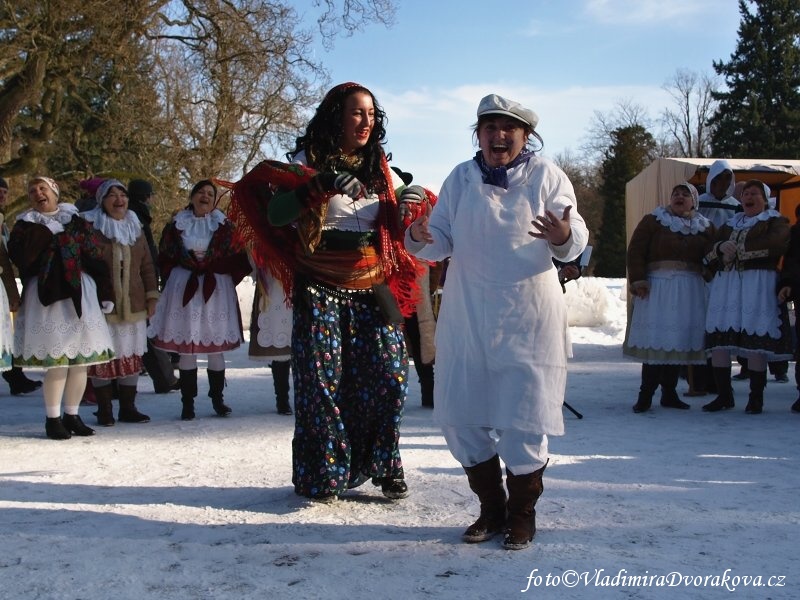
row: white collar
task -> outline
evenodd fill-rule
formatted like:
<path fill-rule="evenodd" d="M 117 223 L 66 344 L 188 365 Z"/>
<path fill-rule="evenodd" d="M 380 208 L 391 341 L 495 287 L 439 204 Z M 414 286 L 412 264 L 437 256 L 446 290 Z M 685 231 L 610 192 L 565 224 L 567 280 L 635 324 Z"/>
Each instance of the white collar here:
<path fill-rule="evenodd" d="M 711 223 L 709 219 L 695 211 L 691 217 L 682 217 L 674 214 L 665 206 L 658 206 L 652 213 L 661 225 L 670 229 L 670 231 L 687 235 L 697 234 L 706 231 Z"/>
<path fill-rule="evenodd" d="M 135 213 L 131 210 L 127 210 L 123 219 L 119 220 L 111 218 L 99 206 L 80 215 L 93 224 L 95 228 L 102 233 L 105 237 L 122 245 L 129 246 L 133 246 L 140 235 L 142 230 L 141 224 Z"/>
<path fill-rule="evenodd" d="M 777 210 L 771 209 L 766 209 L 757 215 L 750 217 L 746 216 L 743 212 L 736 214 L 728 220 L 726 224 L 730 226 L 735 230 L 742 230 L 751 228 L 759 222 L 768 220 L 771 218 L 783 216 Z"/>
<path fill-rule="evenodd" d="M 183 209 L 177 213 L 173 219 L 178 229 L 183 232 L 188 233 L 199 233 L 203 231 L 215 232 L 221 224 L 225 222 L 226 218 L 225 214 L 217 208 L 213 210 L 205 216 L 199 217 L 195 216 L 191 209 Z"/>
<path fill-rule="evenodd" d="M 66 225 L 79 212 L 77 208 L 74 204 L 66 203 L 58 203 L 56 211 L 48 213 L 42 213 L 33 209 L 30 209 L 18 215 L 16 220 L 19 220 L 31 223 L 36 223 L 47 226 L 51 222 L 56 221 L 62 225 Z"/>

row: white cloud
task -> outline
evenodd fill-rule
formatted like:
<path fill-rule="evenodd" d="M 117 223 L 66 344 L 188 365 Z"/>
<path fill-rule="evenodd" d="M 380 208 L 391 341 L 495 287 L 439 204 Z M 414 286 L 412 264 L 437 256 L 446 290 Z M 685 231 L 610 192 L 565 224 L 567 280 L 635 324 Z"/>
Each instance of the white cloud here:
<path fill-rule="evenodd" d="M 467 85 L 445 89 L 428 87 L 396 93 L 383 89 L 373 90 L 386 111 L 389 119 L 388 134 L 388 148 L 393 154 L 395 164 L 415 175 L 415 181 L 437 191 L 444 179 L 456 164 L 470 159 L 477 149 L 473 144 L 471 127 L 476 120 L 476 108 L 481 98 L 488 93 L 496 93 L 520 102 L 536 111 L 541 119 L 538 130 L 545 142 L 544 154 L 551 157 L 569 150 L 576 153 L 582 144 L 596 111 L 608 112 L 614 109 L 620 100 L 629 100 L 646 108 L 654 120 L 670 102 L 668 95 L 658 86 L 574 86 L 559 88 L 519 85 L 495 82 Z"/>
<path fill-rule="evenodd" d="M 615 24 L 652 24 L 658 26 L 680 19 L 708 12 L 714 8 L 715 2 L 691 0 L 586 0 L 584 11 L 585 16 L 604 25 Z"/>

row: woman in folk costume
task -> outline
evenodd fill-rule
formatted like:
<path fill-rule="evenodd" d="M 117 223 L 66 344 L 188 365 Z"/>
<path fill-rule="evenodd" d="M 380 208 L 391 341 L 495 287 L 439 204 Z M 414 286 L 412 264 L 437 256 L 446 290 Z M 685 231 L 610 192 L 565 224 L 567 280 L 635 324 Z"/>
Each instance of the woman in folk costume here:
<path fill-rule="evenodd" d="M 208 354 L 209 395 L 214 410 L 218 416 L 228 416 L 232 410 L 224 403 L 225 365 L 224 352 L 238 348 L 243 341 L 241 316 L 235 286 L 251 271 L 247 255 L 234 240 L 234 226 L 217 207 L 217 189 L 211 180 L 200 180 L 191 189 L 189 205 L 175 215 L 162 232 L 159 251 L 159 266 L 166 283 L 147 331 L 154 346 L 180 355 L 179 364 L 182 407 L 181 420 L 195 419 L 194 401 L 197 394 L 197 354 Z"/>
<path fill-rule="evenodd" d="M 552 161 L 535 156 L 528 146 L 532 137 L 542 142 L 535 130 L 539 118 L 531 109 L 492 93 L 480 101 L 474 133 L 481 148 L 472 160 L 457 165 L 445 181 L 432 214 L 419 217 L 406 232 L 405 245 L 419 258 L 438 261 L 451 256 L 436 328 L 436 376 L 434 416 L 440 424 L 451 453 L 463 465 L 470 487 L 480 500 L 480 517 L 462 534 L 465 542 L 484 542 L 504 530 L 504 548 L 515 550 L 528 547 L 535 533 L 535 503 L 543 491 L 542 476 L 548 461 L 548 435 L 564 435 L 562 408 L 570 350 L 566 310 L 553 258 L 566 262 L 579 256 L 587 244 L 588 232 L 577 210 L 573 187 L 564 173 Z M 501 460 L 505 463 L 508 500 L 503 487 Z"/>
<path fill-rule="evenodd" d="M 9 198 L 9 187 L 8 182 L 0 176 L 0 242 L 2 246 L 3 260 L 2 272 L 3 283 L 10 311 L 15 314 L 19 308 L 20 298 L 13 269 L 7 251 L 7 246 L 10 230 L 5 218 L 5 213 Z M 1 367 L 3 379 L 8 383 L 11 395 L 25 394 L 39 389 L 42 385 L 41 381 L 29 379 L 19 366 L 13 365 L 13 359 L 9 369 Z M 10 317 L 7 334 L 4 329 L 0 334 L 2 341 L 0 352 L 5 352 L 12 356 L 13 338 L 13 317 Z M 2 327 L 6 326 L 5 322 Z"/>
<path fill-rule="evenodd" d="M 100 252 L 100 241 L 96 232 L 87 221 L 79 217 L 77 208 L 71 204 L 58 202 L 60 189 L 54 180 L 38 175 L 29 181 L 28 194 L 31 208 L 17 216 L 8 244 L 10 257 L 17 267 L 23 282 L 22 302 L 18 315 L 15 331 L 15 358 L 20 365 L 36 366 L 46 369 L 43 391 L 47 416 L 45 433 L 52 439 L 69 439 L 71 435 L 84 436 L 92 435 L 94 431 L 83 423 L 77 411 L 86 385 L 88 366 L 108 362 L 113 356 L 113 345 L 104 314 L 113 310 L 113 293 L 108 270 Z M 64 415 L 61 419 L 62 398 L 64 406 Z"/>
<path fill-rule="evenodd" d="M 12 368 L 13 352 L 13 331 L 11 315 L 12 311 L 16 312 L 19 308 L 20 298 L 12 265 L 8 253 L 5 240 L 0 240 L 0 276 L 2 280 L 2 286 L 0 286 L 0 371 L 5 373 Z M 0 223 L 5 215 L 0 212 Z"/>
<path fill-rule="evenodd" d="M 385 136 L 385 114 L 370 91 L 357 83 L 345 83 L 330 89 L 289 156 L 294 165 L 264 161 L 235 185 L 232 215 L 238 213 L 258 266 L 270 270 L 280 281 L 291 300 L 293 311 L 292 357 L 296 422 L 293 443 L 293 481 L 296 494 L 327 502 L 371 478 L 387 498 L 398 499 L 408 495 L 398 443 L 407 385 L 408 357 L 399 322 L 412 313 L 418 300 L 418 265 L 403 247 L 398 203 L 409 205 L 411 211 L 423 210 L 430 195 L 418 186 L 405 187 L 401 179 L 390 169 L 382 146 Z"/>
<path fill-rule="evenodd" d="M 788 247 L 790 235 L 789 221 L 770 205 L 769 187 L 757 180 L 750 180 L 744 184 L 741 200 L 743 211 L 734 215 L 718 230 L 715 244 L 704 260 L 717 272 L 711 282 L 706 319 L 706 346 L 711 352 L 713 370 L 719 396 L 703 407 L 704 411 L 715 412 L 735 407 L 731 383 L 731 352 L 747 357 L 750 376 L 750 395 L 744 412 L 757 415 L 763 411 L 763 392 L 766 385 L 767 361 L 790 359 L 792 354 L 791 334 L 784 300 L 790 295 L 790 288 L 779 289 L 778 263 Z"/>
<path fill-rule="evenodd" d="M 142 226 L 134 212 L 128 209 L 128 199 L 126 187 L 119 180 L 109 179 L 100 184 L 96 192 L 97 207 L 80 215 L 92 224 L 101 239 L 100 250 L 111 274 L 114 294 L 114 310 L 106 315 L 113 343 L 115 358 L 107 363 L 90 367 L 89 371 L 98 408 L 96 415 L 98 424 L 104 426 L 115 425 L 112 404 L 112 383 L 115 379 L 118 385 L 119 407 L 118 418 L 120 422 L 141 423 L 150 421 L 148 416 L 139 412 L 135 404 L 139 375 L 143 366 L 142 357 L 147 347 L 146 326 L 147 318 L 153 315 L 159 295 L 155 270 Z"/>
<path fill-rule="evenodd" d="M 251 359 L 269 361 L 273 382 L 278 414 L 289 416 L 293 414 L 289 401 L 291 366 L 292 309 L 285 301 L 285 293 L 279 281 L 268 270 L 255 269 L 256 281 L 250 324 L 250 340 L 247 354 Z"/>
<path fill-rule="evenodd" d="M 653 395 L 660 384 L 662 390 L 660 405 L 667 408 L 688 409 L 689 405 L 679 399 L 676 389 L 681 364 L 706 365 L 705 328 L 706 287 L 703 277 L 703 258 L 714 238 L 715 228 L 708 219 L 697 212 L 698 192 L 693 185 L 685 182 L 673 187 L 668 206 L 660 206 L 642 219 L 633 232 L 627 251 L 627 267 L 630 291 L 634 299 L 623 347 L 623 355 L 642 361 L 641 386 L 633 411 L 639 414 L 650 409 Z"/>

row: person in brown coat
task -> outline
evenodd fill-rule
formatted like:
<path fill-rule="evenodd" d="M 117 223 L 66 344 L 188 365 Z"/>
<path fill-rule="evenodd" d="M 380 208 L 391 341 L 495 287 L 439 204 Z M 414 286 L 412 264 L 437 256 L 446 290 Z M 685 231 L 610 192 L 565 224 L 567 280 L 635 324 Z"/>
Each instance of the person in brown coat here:
<path fill-rule="evenodd" d="M 119 407 L 118 418 L 120 422 L 141 423 L 150 421 L 148 416 L 139 412 L 135 404 L 139 375 L 143 366 L 142 357 L 147 347 L 146 322 L 154 313 L 159 294 L 154 264 L 140 221 L 134 212 L 128 209 L 128 199 L 126 187 L 119 180 L 109 179 L 100 184 L 96 193 L 97 207 L 81 215 L 94 226 L 100 239 L 100 251 L 112 277 L 114 309 L 106 315 L 113 343 L 115 359 L 107 363 L 92 366 L 89 371 L 98 408 L 97 419 L 99 425 L 110 426 L 115 424 L 112 406 L 112 382 L 116 380 L 118 385 Z"/>
<path fill-rule="evenodd" d="M 768 361 L 788 360 L 792 357 L 791 335 L 786 307 L 784 301 L 791 290 L 779 290 L 778 265 L 788 246 L 790 235 L 789 221 L 770 205 L 769 187 L 757 180 L 749 180 L 743 187 L 741 202 L 744 211 L 729 219 L 718 231 L 716 241 L 705 260 L 716 272 L 710 286 L 705 328 L 707 345 L 711 355 L 718 396 L 702 408 L 707 412 L 717 412 L 735 407 L 731 383 L 731 352 L 746 357 L 750 376 L 750 395 L 744 412 L 757 415 L 763 411 L 763 395 Z"/>
<path fill-rule="evenodd" d="M 714 225 L 697 211 L 698 193 L 692 184 L 685 182 L 673 187 L 668 206 L 660 206 L 641 220 L 632 235 L 627 252 L 629 289 L 633 298 L 623 349 L 624 355 L 642 362 L 641 386 L 633 411 L 638 414 L 650 409 L 653 395 L 660 385 L 662 390 L 660 405 L 666 408 L 689 409 L 689 405 L 679 399 L 676 389 L 681 364 L 705 365 L 706 361 L 704 334 L 706 293 L 703 275 L 703 258 L 714 237 Z"/>
<path fill-rule="evenodd" d="M 77 208 L 70 203 L 59 203 L 59 185 L 50 177 L 36 176 L 29 181 L 28 196 L 31 208 L 17 216 L 8 244 L 9 255 L 19 271 L 23 284 L 22 300 L 16 324 L 14 342 L 15 362 L 21 365 L 34 366 L 46 369 L 43 391 L 47 417 L 45 427 L 47 437 L 58 440 L 69 439 L 72 435 L 89 436 L 95 431 L 85 425 L 77 413 L 86 384 L 88 366 L 113 359 L 113 346 L 104 313 L 113 310 L 113 293 L 107 267 L 100 256 L 99 239 L 91 225 L 79 216 Z M 62 400 L 64 407 L 63 420 L 61 416 Z"/>

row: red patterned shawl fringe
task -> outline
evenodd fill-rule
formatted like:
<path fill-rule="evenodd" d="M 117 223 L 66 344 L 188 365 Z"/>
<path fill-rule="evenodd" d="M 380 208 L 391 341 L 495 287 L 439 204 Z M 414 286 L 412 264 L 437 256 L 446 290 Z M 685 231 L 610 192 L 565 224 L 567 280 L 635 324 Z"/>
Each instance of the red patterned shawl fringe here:
<path fill-rule="evenodd" d="M 303 252 L 300 238 L 295 227 L 291 225 L 276 227 L 270 224 L 268 217 L 268 205 L 276 189 L 293 189 L 306 182 L 316 174 L 315 170 L 302 165 L 266 160 L 258 164 L 239 181 L 232 184 L 220 181 L 219 183 L 232 188 L 231 201 L 228 218 L 236 224 L 236 236 L 250 251 L 256 267 L 269 271 L 282 285 L 286 295 L 285 301 L 289 304 L 291 299 L 295 273 L 298 269 L 297 254 Z M 394 193 L 389 166 L 384 155 L 381 165 L 387 190 L 381 194 L 378 220 L 379 246 L 377 250 L 381 266 L 390 289 L 397 300 L 402 314 L 409 317 L 415 310 L 421 292 L 417 279 L 425 270 L 406 250 L 403 243 L 404 232 L 399 221 L 397 202 Z"/>

